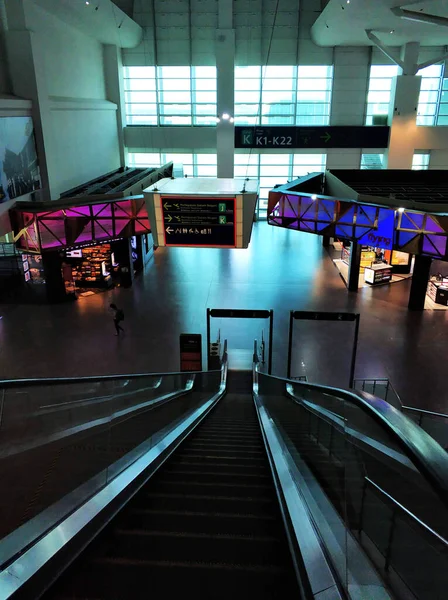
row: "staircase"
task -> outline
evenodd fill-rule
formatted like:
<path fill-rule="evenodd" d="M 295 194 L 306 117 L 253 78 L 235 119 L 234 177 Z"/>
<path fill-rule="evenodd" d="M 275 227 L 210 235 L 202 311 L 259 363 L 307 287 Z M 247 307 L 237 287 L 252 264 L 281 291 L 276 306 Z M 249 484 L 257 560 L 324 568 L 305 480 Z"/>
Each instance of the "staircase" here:
<path fill-rule="evenodd" d="M 230 372 L 228 383 L 229 393 L 194 431 L 82 556 L 44 597 L 56 599 L 81 599 L 146 598 L 151 594 L 171 598 L 194 594 L 197 598 L 220 599 L 256 597 L 260 599 L 301 598 L 295 575 L 269 466 L 251 394 L 241 393 L 251 378 L 251 372 Z"/>

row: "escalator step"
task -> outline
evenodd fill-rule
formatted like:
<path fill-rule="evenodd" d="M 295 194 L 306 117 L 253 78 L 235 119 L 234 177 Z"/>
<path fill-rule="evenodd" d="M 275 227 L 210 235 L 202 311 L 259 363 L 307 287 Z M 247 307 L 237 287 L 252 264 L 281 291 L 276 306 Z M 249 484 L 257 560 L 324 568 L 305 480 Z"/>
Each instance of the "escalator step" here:
<path fill-rule="evenodd" d="M 230 470 L 233 472 L 247 473 L 248 469 L 248 465 L 233 461 L 219 460 L 209 461 L 205 465 L 204 461 L 200 461 L 195 457 L 178 457 L 174 456 L 165 467 L 167 469 L 172 468 L 177 469 L 182 468 L 186 468 L 190 471 L 197 471 L 201 472 L 205 469 L 211 468 L 217 472 L 221 472 L 225 470 Z M 269 471 L 267 466 L 266 461 L 258 462 L 250 464 L 250 469 L 251 473 L 263 473 L 269 475 Z"/>
<path fill-rule="evenodd" d="M 203 470 L 199 471 L 191 471 L 186 468 L 183 469 L 178 467 L 177 469 L 164 470 L 157 480 L 162 481 L 188 478 L 188 482 L 199 483 L 218 483 L 227 484 L 243 482 L 263 484 L 264 483 L 271 484 L 268 473 L 250 472 L 232 472 L 221 470 L 220 472 Z"/>
<path fill-rule="evenodd" d="M 211 463 L 218 461 L 234 461 L 240 463 L 238 464 L 252 465 L 252 463 L 266 464 L 266 458 L 262 455 L 252 456 L 248 456 L 244 453 L 237 455 L 231 453 L 230 451 L 225 454 L 221 452 L 219 453 L 207 453 L 191 450 L 183 452 L 183 458 L 187 458 L 197 460 L 201 460 L 204 464 Z"/>
<path fill-rule="evenodd" d="M 140 495 L 136 500 L 135 506 L 142 508 L 178 510 L 181 506 L 182 510 L 215 513 L 228 513 L 250 512 L 257 515 L 266 516 L 271 515 L 273 510 L 277 509 L 276 503 L 273 498 L 245 497 L 246 498 L 214 495 L 201 495 L 170 493 L 154 493 L 152 494 Z"/>
<path fill-rule="evenodd" d="M 174 478 L 172 479 L 160 479 L 151 486 L 151 489 L 159 493 L 170 493 L 174 492 L 180 494 L 207 495 L 214 493 L 223 497 L 259 497 L 261 494 L 272 493 L 272 488 L 270 485 L 253 483 L 226 483 L 213 481 L 209 482 L 199 482 Z"/>
<path fill-rule="evenodd" d="M 214 534 L 206 533 L 150 531 L 142 529 L 135 530 L 116 530 L 105 555 L 108 558 L 122 558 L 136 560 L 159 560 L 171 562 L 183 561 L 188 556 L 188 561 L 197 562 L 210 562 L 224 564 L 258 566 L 256 565 L 280 566 L 286 562 L 285 547 L 282 540 L 274 537 L 248 536 L 233 534 Z"/>
<path fill-rule="evenodd" d="M 262 516 L 251 513 L 249 505 L 247 512 L 237 513 L 216 513 L 206 512 L 134 509 L 120 519 L 119 526 L 125 525 L 130 529 L 136 528 L 151 529 L 156 524 L 159 529 L 169 532 L 179 531 L 190 532 L 231 533 L 246 535 L 253 535 L 274 536 L 278 533 L 280 523 L 275 517 Z"/>
<path fill-rule="evenodd" d="M 203 563 L 162 561 L 139 561 L 100 559 L 94 561 L 69 579 L 67 587 L 71 594 L 55 596 L 60 600 L 114 600 L 160 598 L 173 598 L 192 597 L 210 600 L 246 600 L 250 598 L 262 598 L 267 600 L 291 597 L 291 591 L 297 589 L 289 570 L 266 565 L 254 567 L 220 564 L 213 564 L 208 561 Z"/>

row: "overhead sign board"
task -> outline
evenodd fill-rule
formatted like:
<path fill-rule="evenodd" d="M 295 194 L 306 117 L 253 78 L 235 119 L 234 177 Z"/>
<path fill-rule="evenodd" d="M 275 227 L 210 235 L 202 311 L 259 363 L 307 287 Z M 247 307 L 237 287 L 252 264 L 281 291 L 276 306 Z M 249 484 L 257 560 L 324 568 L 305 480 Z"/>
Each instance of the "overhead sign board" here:
<path fill-rule="evenodd" d="M 270 148 L 274 149 L 301 148 L 388 148 L 389 134 L 390 128 L 386 126 L 320 126 L 297 127 L 281 126 L 267 127 L 235 126 L 235 148 Z"/>
<path fill-rule="evenodd" d="M 167 246 L 195 246 L 218 247 L 236 247 L 235 230 L 235 199 L 217 198 L 178 198 L 170 196 L 162 198 L 162 207 L 165 242 Z"/>

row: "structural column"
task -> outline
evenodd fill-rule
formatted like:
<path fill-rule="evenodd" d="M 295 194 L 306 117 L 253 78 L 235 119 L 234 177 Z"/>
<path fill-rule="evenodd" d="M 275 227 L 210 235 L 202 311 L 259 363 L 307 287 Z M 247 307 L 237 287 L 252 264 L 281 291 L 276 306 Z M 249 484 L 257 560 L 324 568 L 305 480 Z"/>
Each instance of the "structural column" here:
<path fill-rule="evenodd" d="M 420 255 L 416 255 L 415 260 L 412 281 L 408 305 L 409 310 L 415 310 L 420 311 L 424 309 L 424 307 L 428 282 L 430 276 L 430 272 L 432 260 L 430 257 Z"/>
<path fill-rule="evenodd" d="M 28 30 L 25 12 L 25 6 L 23 0 L 18 0 L 7 4 L 8 31 L 6 39 L 13 91 L 15 95 L 32 101 L 32 110 L 36 144 L 38 153 L 42 187 L 40 194 L 40 200 L 51 200 L 50 179 L 47 163 L 47 157 L 51 152 L 52 131 L 51 126 L 51 110 L 45 76 L 43 69 L 44 60 L 41 48 L 37 41 L 36 34 Z"/>
<path fill-rule="evenodd" d="M 219 117 L 225 114 L 234 117 L 234 74 L 235 52 L 235 32 L 233 28 L 233 0 L 219 0 L 218 7 L 218 29 L 216 30 L 215 45 L 217 76 L 217 113 Z M 233 121 L 221 119 L 216 128 L 217 164 L 217 178 L 233 178 L 234 172 L 234 126 Z"/>
<path fill-rule="evenodd" d="M 359 275 L 361 260 L 361 255 L 362 245 L 356 242 L 352 242 L 351 247 L 348 278 L 347 287 L 349 291 L 358 291 L 359 279 Z"/>
<path fill-rule="evenodd" d="M 120 159 L 120 163 L 122 167 L 126 166 L 125 153 L 124 128 L 126 123 L 124 93 L 124 81 L 122 76 L 123 68 L 121 49 L 114 45 L 103 45 L 103 49 L 104 69 L 106 86 L 107 100 L 117 105 L 117 127 L 119 144 Z"/>
<path fill-rule="evenodd" d="M 421 76 L 402 75 L 395 78 L 395 90 L 391 90 L 395 100 L 391 104 L 391 111 L 389 115 L 389 121 L 391 128 L 389 148 L 386 154 L 387 158 L 387 168 L 392 169 L 411 169 L 415 145 L 415 136 L 417 132 L 416 120 L 421 80 Z"/>

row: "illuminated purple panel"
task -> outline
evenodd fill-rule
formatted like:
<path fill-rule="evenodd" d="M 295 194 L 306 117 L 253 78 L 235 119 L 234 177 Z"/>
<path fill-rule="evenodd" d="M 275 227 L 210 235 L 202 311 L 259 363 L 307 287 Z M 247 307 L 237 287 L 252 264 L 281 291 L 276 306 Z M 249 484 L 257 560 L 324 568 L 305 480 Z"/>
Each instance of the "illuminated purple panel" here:
<path fill-rule="evenodd" d="M 315 213 L 316 201 L 311 200 L 311 198 L 307 197 L 302 197 L 301 199 L 300 214 L 300 218 L 304 217 L 304 216 L 308 219 L 315 219 Z"/>
<path fill-rule="evenodd" d="M 117 217 L 122 217 L 126 216 L 129 219 L 133 214 L 131 201 L 127 200 L 125 201 L 115 202 L 115 213 Z"/>
<path fill-rule="evenodd" d="M 296 218 L 298 215 L 299 208 L 298 210 L 299 196 L 284 195 L 284 201 L 281 202 L 280 206 L 283 206 L 283 213 L 282 211 L 283 216 L 288 217 Z"/>
<path fill-rule="evenodd" d="M 92 238 L 91 223 L 89 223 L 83 231 L 76 239 L 74 243 L 78 244 L 81 243 L 91 242 Z"/>
<path fill-rule="evenodd" d="M 94 238 L 98 240 L 113 237 L 113 221 L 110 219 L 98 219 L 94 221 Z"/>
<path fill-rule="evenodd" d="M 436 233 L 443 233 L 446 231 L 429 215 L 427 215 L 426 223 L 425 227 L 425 231 L 428 231 Z"/>
<path fill-rule="evenodd" d="M 41 240 L 41 244 L 42 248 L 51 248 L 60 247 L 66 245 L 65 224 L 63 219 L 50 219 L 46 218 L 39 222 L 38 221 L 39 232 Z"/>
<path fill-rule="evenodd" d="M 445 236 L 423 235 L 423 253 L 435 256 L 444 256 L 446 252 L 447 239 Z"/>
<path fill-rule="evenodd" d="M 117 219 L 116 217 L 115 221 L 115 225 L 116 233 L 117 236 L 121 235 L 123 231 L 127 226 L 129 223 L 130 219 Z"/>
<path fill-rule="evenodd" d="M 108 204 L 102 204 L 92 205 L 93 216 L 94 215 L 95 216 L 99 215 L 99 216 L 107 218 L 112 216 L 112 208 L 111 203 L 106 203 Z"/>
<path fill-rule="evenodd" d="M 90 217 L 90 207 L 88 206 L 81 206 L 77 207 L 74 207 L 70 209 L 66 209 L 66 216 L 69 217 L 77 217 L 81 216 L 86 217 Z"/>

